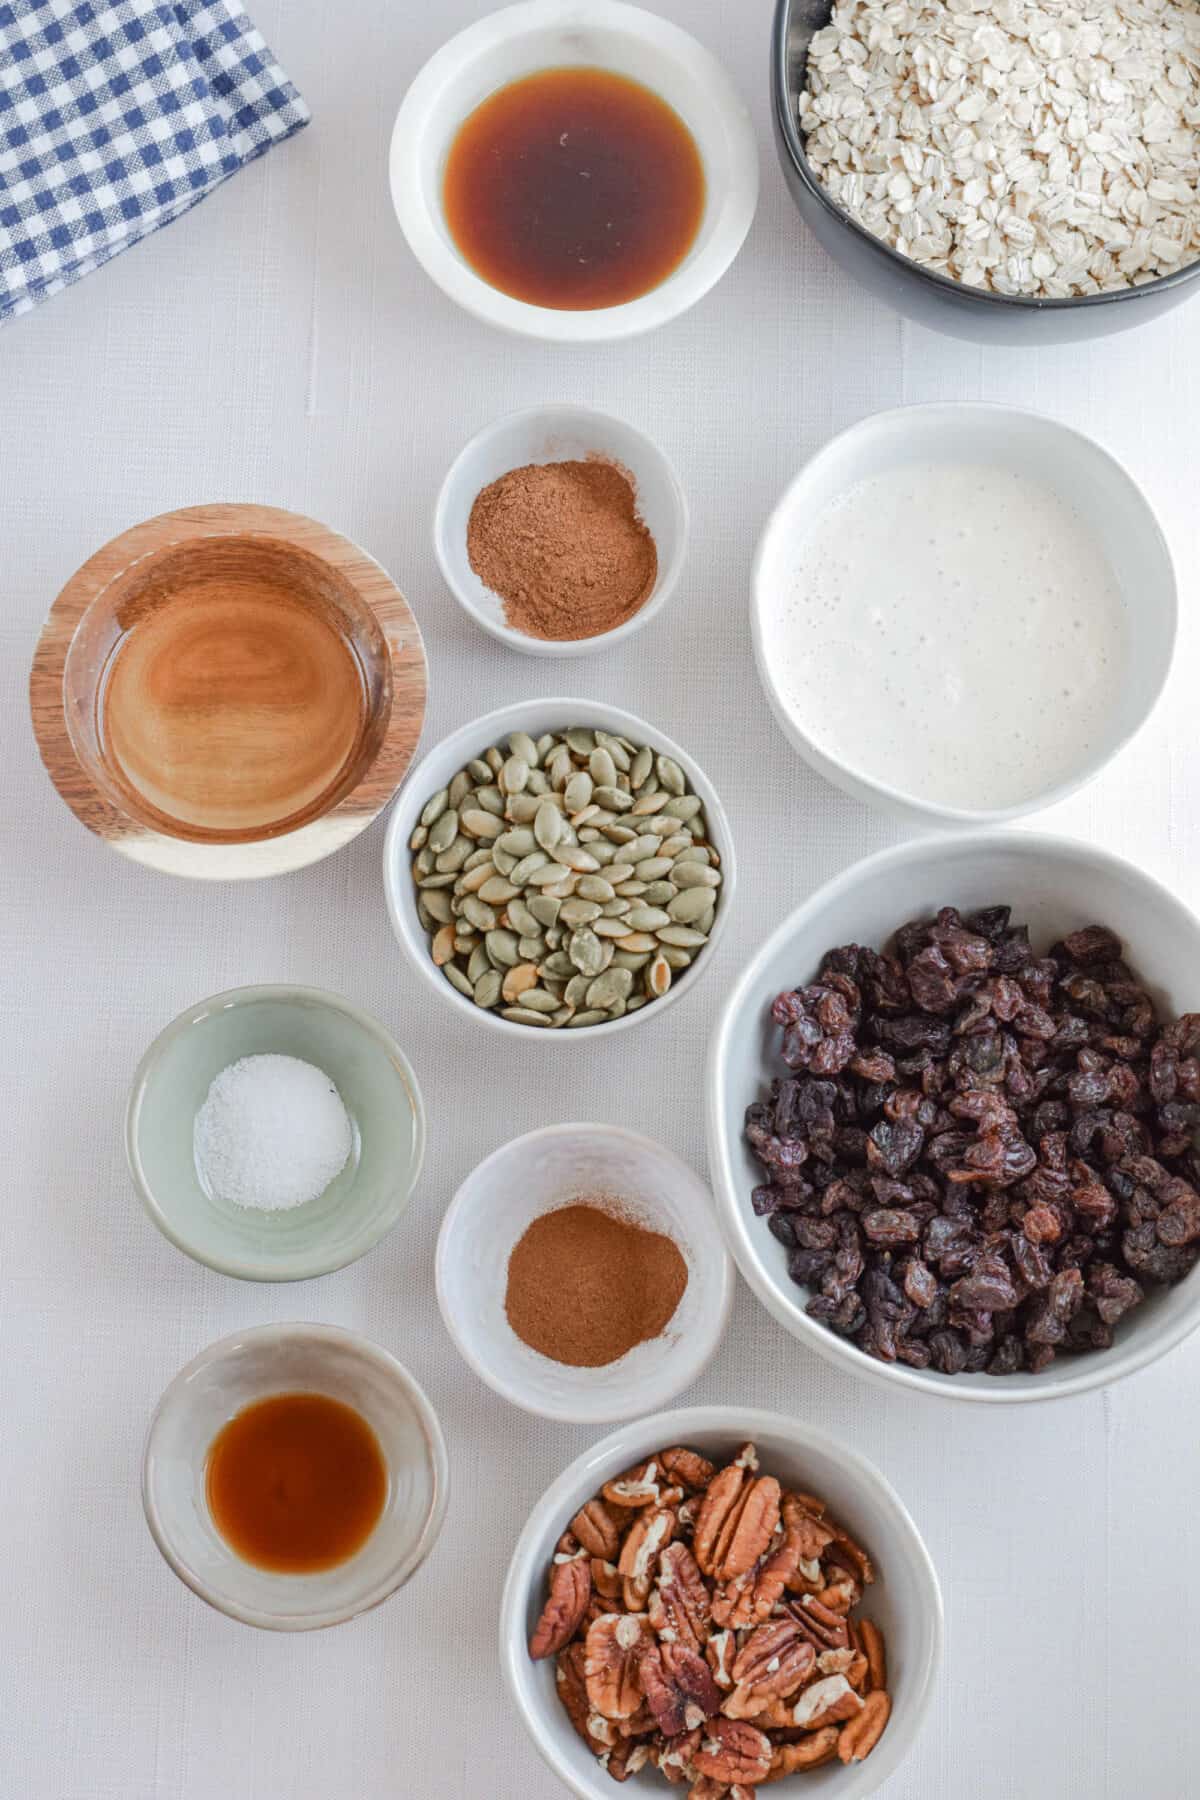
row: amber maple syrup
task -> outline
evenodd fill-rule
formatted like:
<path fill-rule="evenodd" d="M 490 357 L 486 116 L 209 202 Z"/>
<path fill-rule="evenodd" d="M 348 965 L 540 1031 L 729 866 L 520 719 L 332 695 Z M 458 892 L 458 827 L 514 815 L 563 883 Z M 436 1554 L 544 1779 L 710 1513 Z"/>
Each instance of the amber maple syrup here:
<path fill-rule="evenodd" d="M 218 1531 L 238 1556 L 259 1568 L 290 1574 L 312 1573 L 338 1566 L 361 1549 L 377 1523 L 387 1498 L 388 1472 L 382 1450 L 370 1425 L 352 1407 L 319 1393 L 297 1392 L 275 1395 L 244 1408 L 223 1427 L 209 1450 L 206 1477 L 208 1507 Z"/>
<path fill-rule="evenodd" d="M 549 69 L 506 85 L 490 96 L 465 121 L 451 146 L 444 178 L 444 208 L 449 229 L 463 256 L 491 286 L 528 303 L 561 310 L 589 310 L 622 304 L 655 288 L 681 264 L 697 236 L 706 203 L 706 177 L 695 141 L 679 115 L 652 90 L 632 80 L 592 66 Z"/>

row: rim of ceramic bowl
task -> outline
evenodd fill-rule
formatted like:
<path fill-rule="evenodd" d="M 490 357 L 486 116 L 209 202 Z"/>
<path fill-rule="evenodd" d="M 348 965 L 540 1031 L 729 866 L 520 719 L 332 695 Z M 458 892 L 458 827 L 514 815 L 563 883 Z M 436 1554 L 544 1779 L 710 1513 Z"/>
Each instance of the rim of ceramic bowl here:
<path fill-rule="evenodd" d="M 194 1004 L 175 1017 L 155 1036 L 138 1063 L 126 1108 L 124 1137 L 128 1168 L 146 1214 L 167 1240 L 197 1263 L 236 1279 L 260 1282 L 282 1282 L 311 1279 L 350 1265 L 375 1247 L 397 1223 L 409 1205 L 421 1174 L 427 1142 L 427 1120 L 423 1097 L 412 1066 L 397 1043 L 378 1021 L 340 996 L 321 989 L 295 984 L 251 984 L 223 991 Z M 203 1254 L 176 1226 L 154 1192 L 142 1164 L 139 1136 L 141 1112 L 150 1075 L 171 1043 L 210 1014 L 266 1001 L 296 1003 L 342 1014 L 383 1049 L 408 1097 L 413 1119 L 413 1148 L 407 1184 L 396 1188 L 392 1202 L 372 1226 L 358 1235 L 350 1252 L 331 1259 L 316 1252 L 287 1271 L 233 1256 L 219 1257 Z"/>
<path fill-rule="evenodd" d="M 1002 1406 L 1042 1404 L 1106 1387 L 1162 1358 L 1200 1327 L 1200 1279 L 1196 1284 L 1192 1312 L 1148 1339 L 1135 1328 L 1108 1351 L 1079 1359 L 1081 1372 L 1062 1375 L 1043 1370 L 1036 1387 L 1016 1388 L 1000 1379 L 944 1376 L 877 1360 L 813 1320 L 766 1268 L 750 1230 L 749 1192 L 736 1178 L 725 1120 L 726 1075 L 733 1036 L 749 1028 L 745 1000 L 760 971 L 820 911 L 835 905 L 865 878 L 945 852 L 945 840 L 935 834 L 908 840 L 860 860 L 815 890 L 763 940 L 745 963 L 720 1013 L 709 1046 L 705 1076 L 706 1120 L 710 1177 L 726 1241 L 745 1281 L 768 1312 L 795 1338 L 857 1378 L 895 1393 L 899 1388 L 963 1404 Z M 1001 845 L 1026 855 L 1069 859 L 1092 867 L 1101 866 L 1150 891 L 1200 940 L 1200 919 L 1162 883 L 1111 852 L 1063 835 L 995 828 L 962 835 L 953 840 L 956 856 L 981 853 Z"/>
<path fill-rule="evenodd" d="M 634 714 L 600 701 L 557 696 L 510 704 L 483 715 L 450 733 L 428 752 L 405 785 L 392 810 L 383 849 L 383 883 L 394 936 L 429 986 L 463 1018 L 523 1042 L 542 1040 L 554 1044 L 595 1041 L 637 1026 L 650 1017 L 663 1017 L 664 1011 L 692 990 L 710 966 L 732 910 L 736 888 L 736 854 L 727 816 L 715 788 L 693 758 L 668 736 Z M 677 761 L 703 804 L 711 838 L 721 857 L 722 882 L 712 930 L 697 959 L 676 977 L 665 995 L 630 1014 L 577 1030 L 536 1028 L 507 1020 L 458 993 L 432 961 L 429 940 L 416 915 L 408 839 L 425 804 L 471 757 L 504 740 L 512 730 L 524 730 L 535 738 L 545 729 L 567 729 L 567 725 L 546 727 L 538 721 L 560 715 L 587 730 L 596 727 L 647 745 Z M 428 766 L 445 762 L 446 773 L 432 784 L 426 773 Z"/>
<path fill-rule="evenodd" d="M 544 1732 L 540 1710 L 530 1703 L 517 1669 L 527 1665 L 526 1618 L 531 1585 L 543 1575 L 538 1547 L 550 1522 L 566 1521 L 603 1479 L 605 1465 L 628 1466 L 661 1443 L 687 1440 L 698 1433 L 721 1433 L 738 1442 L 769 1434 L 791 1439 L 802 1452 L 806 1447 L 838 1462 L 887 1513 L 914 1568 L 928 1605 L 930 1644 L 923 1665 L 908 1672 L 913 1691 L 902 1710 L 897 1708 L 868 1769 L 860 1769 L 859 1797 L 871 1793 L 906 1759 L 928 1716 L 944 1651 L 944 1611 L 939 1579 L 925 1542 L 900 1496 L 877 1466 L 842 1440 L 798 1418 L 764 1409 L 719 1405 L 703 1405 L 666 1411 L 627 1423 L 578 1455 L 535 1503 L 514 1547 L 501 1599 L 499 1625 L 499 1654 L 509 1692 L 527 1733 L 548 1767 L 581 1800 L 595 1800 L 604 1790 L 598 1773 L 596 1786 L 584 1786 Z"/>
<path fill-rule="evenodd" d="M 1024 295 L 1006 295 L 953 280 L 900 253 L 862 226 L 832 197 L 816 175 L 808 159 L 796 112 L 790 76 L 789 34 L 797 0 L 777 0 L 772 30 L 771 71 L 772 105 L 777 132 L 788 162 L 808 193 L 837 224 L 907 276 L 914 276 L 933 290 L 983 308 L 1039 312 L 1091 308 L 1117 302 L 1133 302 L 1185 284 L 1200 276 L 1200 258 L 1146 283 L 1093 294 L 1053 298 Z"/>
<path fill-rule="evenodd" d="M 734 1263 L 724 1238 L 711 1190 L 689 1163 L 661 1142 L 622 1126 L 592 1121 L 577 1121 L 537 1128 L 499 1145 L 471 1169 L 458 1188 L 445 1213 L 438 1235 L 435 1259 L 435 1282 L 439 1309 L 447 1331 L 467 1366 L 497 1395 L 525 1412 L 561 1423 L 589 1425 L 609 1424 L 634 1417 L 639 1402 L 581 1411 L 579 1405 L 555 1406 L 537 1402 L 526 1390 L 500 1378 L 462 1334 L 446 1289 L 446 1269 L 452 1257 L 459 1216 L 466 1210 L 466 1189 L 503 1157 L 517 1149 L 584 1132 L 604 1134 L 624 1144 L 667 1158 L 685 1172 L 699 1196 L 704 1196 L 713 1241 L 695 1249 L 709 1262 L 714 1252 L 720 1263 L 720 1298 L 700 1330 L 691 1335 L 692 1351 L 681 1344 L 664 1365 L 670 1372 L 664 1391 L 655 1391 L 649 1406 L 662 1406 L 698 1378 L 711 1361 L 724 1336 L 732 1306 L 736 1276 Z"/>
<path fill-rule="evenodd" d="M 481 321 L 514 334 L 556 342 L 597 343 L 630 337 L 668 323 L 701 299 L 727 271 L 741 249 L 757 208 L 759 177 L 757 139 L 749 110 L 717 58 L 693 36 L 667 20 L 621 0 L 522 0 L 476 21 L 442 45 L 415 76 L 397 113 L 389 151 L 389 175 L 393 207 L 409 247 L 427 274 L 451 299 Z M 452 244 L 428 204 L 423 183 L 412 178 L 433 106 L 462 68 L 485 57 L 499 45 L 544 29 L 609 30 L 634 38 L 648 58 L 644 84 L 654 87 L 652 57 L 657 54 L 683 66 L 721 125 L 726 142 L 722 166 L 704 165 L 714 220 L 705 244 L 655 287 L 622 305 L 586 310 L 562 310 L 531 305 L 487 284 Z"/>
<path fill-rule="evenodd" d="M 1145 491 L 1113 453 L 1095 439 L 1050 415 L 1004 403 L 965 400 L 928 402 L 873 412 L 824 442 L 789 480 L 761 531 L 754 555 L 751 583 L 751 639 L 760 685 L 782 732 L 811 766 L 837 784 L 837 778 L 826 774 L 825 764 L 859 788 L 869 791 L 882 809 L 950 827 L 984 828 L 1000 826 L 1048 808 L 1088 785 L 1138 736 L 1155 713 L 1174 665 L 1178 639 L 1178 578 L 1169 542 Z M 993 420 L 1001 417 L 1020 418 L 1056 433 L 1105 462 L 1140 505 L 1161 550 L 1169 580 L 1162 593 L 1168 639 L 1163 666 L 1152 695 L 1140 717 L 1099 756 L 1072 775 L 1020 803 L 1002 808 L 967 809 L 944 805 L 895 787 L 842 758 L 812 735 L 785 704 L 774 683 L 764 642 L 763 616 L 767 606 L 762 574 L 770 545 L 814 471 L 825 458 L 879 429 L 883 422 L 896 419 L 929 420 L 952 414 L 962 419 L 968 412 Z"/>
<path fill-rule="evenodd" d="M 662 610 L 678 585 L 687 554 L 691 521 L 686 495 L 673 464 L 649 435 L 616 415 L 563 401 L 517 409 L 485 425 L 463 446 L 446 473 L 436 501 L 433 529 L 434 550 L 443 579 L 465 613 L 496 640 L 525 654 L 546 658 L 579 656 L 613 648 L 630 638 Z M 647 461 L 657 464 L 669 487 L 677 517 L 679 540 L 675 555 L 665 567 L 660 562 L 651 594 L 632 616 L 622 624 L 588 638 L 576 640 L 537 639 L 484 612 L 458 578 L 446 548 L 450 503 L 463 482 L 462 471 L 474 452 L 494 438 L 521 425 L 543 420 L 551 428 L 557 420 L 595 424 L 602 432 L 612 424 L 638 441 Z M 634 478 L 635 500 L 637 495 L 636 472 L 613 460 Z"/>
<path fill-rule="evenodd" d="M 298 1632 L 333 1627 L 374 1609 L 406 1585 L 427 1559 L 443 1527 L 449 1496 L 449 1462 L 444 1437 L 436 1412 L 420 1384 L 395 1356 L 365 1336 L 332 1325 L 297 1321 L 266 1324 L 229 1334 L 204 1348 L 174 1376 L 159 1398 L 148 1424 L 143 1447 L 141 1490 L 144 1515 L 154 1543 L 170 1569 L 189 1590 L 216 1611 L 245 1625 L 281 1632 Z M 232 1356 L 247 1341 L 259 1342 L 273 1338 L 282 1343 L 299 1339 L 339 1345 L 374 1365 L 388 1380 L 402 1388 L 418 1417 L 431 1475 L 432 1491 L 428 1510 L 415 1544 L 361 1601 L 347 1607 L 316 1609 L 311 1615 L 285 1617 L 217 1596 L 172 1546 L 154 1500 L 149 1471 L 157 1428 L 183 1387 L 201 1371 Z"/>

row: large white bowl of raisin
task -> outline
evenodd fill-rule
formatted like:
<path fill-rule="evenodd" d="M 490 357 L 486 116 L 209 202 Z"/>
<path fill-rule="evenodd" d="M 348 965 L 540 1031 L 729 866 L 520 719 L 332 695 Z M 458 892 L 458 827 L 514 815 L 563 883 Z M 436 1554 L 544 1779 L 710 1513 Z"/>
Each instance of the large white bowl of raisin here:
<path fill-rule="evenodd" d="M 707 1081 L 710 1170 L 728 1241 L 744 1277 L 769 1311 L 799 1339 L 857 1375 L 953 1398 L 998 1402 L 1043 1400 L 1080 1392 L 1137 1371 L 1179 1343 L 1200 1321 L 1200 923 L 1170 892 L 1127 862 L 1073 840 L 1000 830 L 914 841 L 860 862 L 813 895 L 759 948 L 730 995 L 711 1044 Z"/>

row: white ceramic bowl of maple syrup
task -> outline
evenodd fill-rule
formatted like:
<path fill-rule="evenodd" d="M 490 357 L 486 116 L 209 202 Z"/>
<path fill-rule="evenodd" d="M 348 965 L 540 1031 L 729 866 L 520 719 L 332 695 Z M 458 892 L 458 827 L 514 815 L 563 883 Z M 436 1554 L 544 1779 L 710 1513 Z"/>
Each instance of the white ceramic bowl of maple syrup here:
<path fill-rule="evenodd" d="M 505 331 L 554 342 L 602 342 L 633 336 L 665 324 L 701 299 L 725 273 L 740 249 L 756 211 L 759 183 L 757 139 L 749 110 L 718 60 L 692 36 L 664 18 L 619 0 L 527 0 L 486 15 L 443 45 L 418 73 L 401 104 L 390 144 L 390 185 L 397 218 L 417 261 L 448 296 L 474 316 Z M 677 264 L 651 287 L 617 304 L 538 304 L 494 285 L 466 255 L 449 221 L 447 205 L 447 167 L 464 123 L 507 86 L 537 76 L 583 69 L 637 84 L 672 111 L 691 139 L 702 170 L 702 192 L 695 229 Z"/>

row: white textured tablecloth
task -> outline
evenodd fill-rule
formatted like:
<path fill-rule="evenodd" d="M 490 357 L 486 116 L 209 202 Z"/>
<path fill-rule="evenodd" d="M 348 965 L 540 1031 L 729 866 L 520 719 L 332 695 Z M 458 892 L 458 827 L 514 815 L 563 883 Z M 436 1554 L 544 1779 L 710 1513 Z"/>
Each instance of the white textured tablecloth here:
<path fill-rule="evenodd" d="M 432 1289 L 434 1236 L 454 1187 L 481 1156 L 515 1133 L 566 1117 L 628 1120 L 704 1167 L 700 1085 L 706 1039 L 724 991 L 747 951 L 813 886 L 898 833 L 832 790 L 793 757 L 761 700 L 747 638 L 748 577 L 757 530 L 790 473 L 829 435 L 872 410 L 928 399 L 982 398 L 1027 403 L 1095 433 L 1145 485 L 1171 537 L 1181 576 L 1184 627 L 1170 692 L 1149 730 L 1087 794 L 1037 821 L 1117 848 L 1200 905 L 1196 419 L 1200 418 L 1200 301 L 1142 333 L 1090 347 L 1025 354 L 972 348 L 913 329 L 855 290 L 802 232 L 773 159 L 767 105 L 768 0 L 657 0 L 722 56 L 752 104 L 760 133 L 764 193 L 753 233 L 732 272 L 695 311 L 649 340 L 577 352 L 503 340 L 452 307 L 416 269 L 393 221 L 384 173 L 388 132 L 405 84 L 442 39 L 487 10 L 482 1 L 260 0 L 255 19 L 312 105 L 314 125 L 148 243 L 0 334 L 0 723 L 4 794 L 0 879 L 4 1193 L 0 1208 L 0 1800 L 390 1800 L 396 1795 L 550 1800 L 560 1792 L 510 1712 L 493 1651 L 498 1597 L 511 1545 L 531 1502 L 595 1433 L 541 1424 L 503 1405 L 464 1368 L 441 1326 Z M 430 1001 L 390 936 L 379 879 L 381 825 L 317 868 L 267 883 L 211 888 L 156 876 L 120 859 L 76 824 L 42 773 L 28 723 L 25 683 L 39 624 L 61 583 L 95 547 L 132 522 L 172 506 L 249 499 L 295 508 L 339 527 L 381 559 L 405 589 L 426 634 L 433 688 L 424 744 L 488 707 L 554 689 L 629 705 L 690 747 L 727 802 L 743 866 L 737 916 L 706 979 L 688 1000 L 629 1035 L 562 1058 L 496 1047 Z M 1181 1800 L 1200 1791 L 1200 1710 L 1196 1705 L 1200 1337 L 1117 1389 L 1048 1408 L 979 1411 L 877 1393 L 800 1349 L 741 1288 L 723 1351 L 687 1398 L 783 1406 L 846 1438 L 881 1465 L 912 1509 L 942 1576 L 949 1624 L 945 1675 L 920 1746 L 884 1790 L 889 1800 Z M 347 1628 L 291 1639 L 240 1629 L 195 1601 L 160 1562 L 141 1519 L 137 1473 L 147 1413 L 173 1372 L 207 1342 L 239 1326 L 287 1317 L 327 1320 L 371 1334 L 411 1366 L 441 1413 L 453 1467 L 451 1514 L 427 1568 L 398 1599 Z M 156 1235 L 130 1190 L 119 1132 L 129 1077 L 148 1039 L 188 1002 L 238 982 L 314 982 L 377 1012 L 411 1055 L 428 1102 L 431 1146 L 419 1191 L 402 1225 L 357 1267 L 303 1286 L 247 1287 L 198 1268 Z M 693 504 L 693 548 L 684 581 L 662 617 L 625 651 L 552 666 L 505 652 L 469 625 L 438 579 L 430 541 L 431 506 L 445 466 L 481 423 L 521 404 L 558 398 L 598 404 L 648 429 L 677 464 Z"/>

